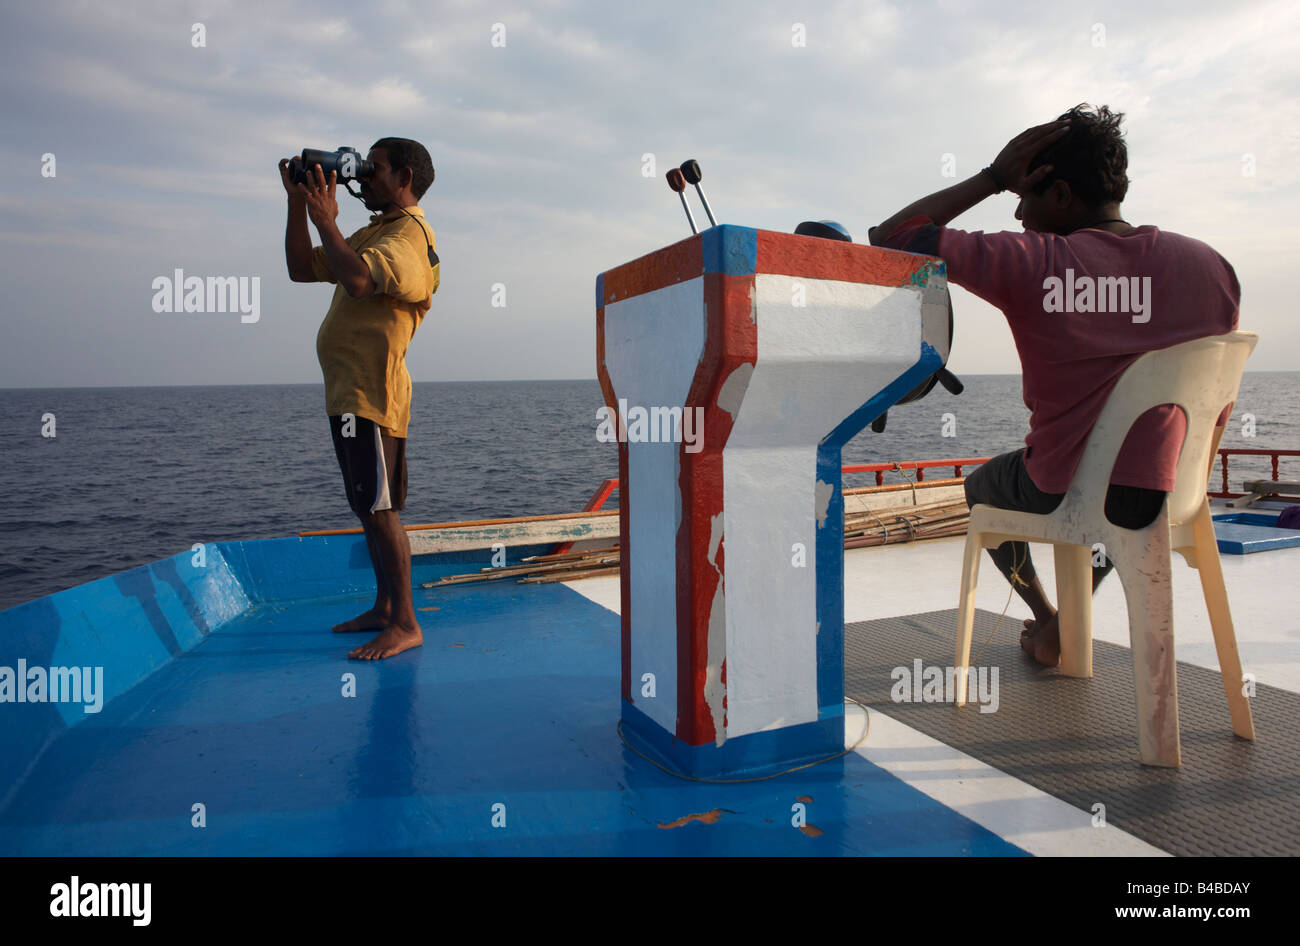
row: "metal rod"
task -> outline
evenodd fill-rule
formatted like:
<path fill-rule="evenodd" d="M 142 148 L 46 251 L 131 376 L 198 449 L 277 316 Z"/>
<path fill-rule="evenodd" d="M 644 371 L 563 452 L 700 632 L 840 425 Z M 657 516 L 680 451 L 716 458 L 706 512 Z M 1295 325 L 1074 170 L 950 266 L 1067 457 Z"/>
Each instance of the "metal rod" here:
<path fill-rule="evenodd" d="M 707 216 L 708 216 L 711 226 L 715 226 L 717 225 L 701 186 L 696 183 L 695 188 L 700 198 Z"/>
<path fill-rule="evenodd" d="M 673 169 L 667 172 L 666 178 L 671 189 L 678 194 L 687 217 L 693 234 L 698 233 L 697 226 L 684 194 L 686 182 L 681 169 Z"/>
<path fill-rule="evenodd" d="M 700 184 L 702 177 L 702 172 L 697 161 L 690 159 L 682 164 L 679 169 L 685 181 L 692 184 L 695 188 L 710 222 L 711 226 L 717 226 L 716 221 Z"/>
<path fill-rule="evenodd" d="M 678 194 L 681 201 L 682 206 L 687 216 L 693 234 L 698 233 L 698 229 L 683 192 Z"/>

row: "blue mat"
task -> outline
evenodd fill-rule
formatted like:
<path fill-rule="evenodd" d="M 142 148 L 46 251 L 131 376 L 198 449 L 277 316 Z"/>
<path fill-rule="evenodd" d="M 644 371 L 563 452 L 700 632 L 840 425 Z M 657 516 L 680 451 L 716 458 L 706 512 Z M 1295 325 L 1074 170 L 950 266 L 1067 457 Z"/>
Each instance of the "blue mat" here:
<path fill-rule="evenodd" d="M 1276 527 L 1277 515 L 1257 513 L 1235 513 L 1213 517 L 1217 545 L 1221 553 L 1239 555 L 1300 546 L 1300 530 L 1280 528 Z"/>

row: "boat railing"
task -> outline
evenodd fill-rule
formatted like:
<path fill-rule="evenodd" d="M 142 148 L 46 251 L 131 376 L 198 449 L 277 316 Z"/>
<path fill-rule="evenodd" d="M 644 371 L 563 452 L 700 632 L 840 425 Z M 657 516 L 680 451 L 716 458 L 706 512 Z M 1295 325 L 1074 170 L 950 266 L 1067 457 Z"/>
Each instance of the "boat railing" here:
<path fill-rule="evenodd" d="M 959 480 L 962 476 L 962 467 L 980 465 L 992 457 L 966 458 L 842 465 L 842 474 L 875 473 L 875 486 L 884 486 L 884 475 L 889 472 L 898 472 L 907 480 L 906 471 L 915 471 L 915 482 L 923 482 L 925 469 L 953 467 L 953 480 Z M 599 511 L 619 485 L 619 478 L 609 478 L 602 481 L 583 508 L 583 512 Z M 905 482 L 899 485 L 905 489 L 909 484 Z"/>
<path fill-rule="evenodd" d="M 922 482 L 928 487 L 956 486 L 962 482 L 964 468 L 976 466 L 988 461 L 992 457 L 968 457 L 928 460 L 842 465 L 842 474 L 874 474 L 875 485 L 849 491 L 859 493 L 879 493 L 916 488 Z M 1229 491 L 1229 456 L 1270 456 L 1273 481 L 1279 481 L 1279 462 L 1281 457 L 1300 457 L 1300 450 L 1274 449 L 1220 448 L 1218 452 L 1221 466 L 1222 489 L 1208 492 L 1209 496 L 1219 498 L 1236 498 L 1247 494 Z M 613 514 L 614 510 L 600 512 L 613 493 L 619 486 L 619 478 L 613 477 L 602 481 L 580 512 L 551 516 L 538 516 L 515 520 L 483 520 L 491 524 L 529 520 L 559 519 L 594 513 L 605 515 Z M 300 536 L 359 534 L 362 530 L 353 528 L 323 531 L 301 532 Z M 925 480 L 925 472 L 937 468 L 952 469 L 952 478 Z M 479 523 L 443 523 L 419 526 L 407 526 L 407 530 L 471 526 Z M 885 475 L 892 472 L 901 475 L 903 482 L 885 485 Z M 572 550 L 572 541 L 555 545 L 553 553 L 565 553 Z"/>
<path fill-rule="evenodd" d="M 859 473 L 875 473 L 875 486 L 884 486 L 884 473 L 897 472 L 907 481 L 906 471 L 915 470 L 915 482 L 924 482 L 926 469 L 953 467 L 953 480 L 961 480 L 963 466 L 976 466 L 988 461 L 992 457 L 976 457 L 974 458 L 963 458 L 864 464 L 851 464 L 842 466 L 842 474 Z M 904 488 L 909 484 L 903 483 Z"/>
<path fill-rule="evenodd" d="M 1278 449 L 1220 448 L 1218 452 L 1221 466 L 1222 483 L 1220 491 L 1210 491 L 1208 495 L 1218 498 L 1237 498 L 1248 494 L 1241 492 L 1234 492 L 1229 490 L 1229 455 L 1262 456 L 1268 456 L 1271 460 L 1271 480 L 1280 482 L 1279 471 L 1279 458 L 1285 456 L 1300 456 L 1300 450 Z"/>
<path fill-rule="evenodd" d="M 976 466 L 988 461 L 992 457 L 975 457 L 863 464 L 847 464 L 842 466 L 842 474 L 873 473 L 876 487 L 885 486 L 884 479 L 886 473 L 898 472 L 907 480 L 907 471 L 915 471 L 915 482 L 925 482 L 925 471 L 938 468 L 951 468 L 953 481 L 962 479 L 964 467 Z M 1273 449 L 1221 448 L 1218 451 L 1221 466 L 1222 486 L 1219 491 L 1209 491 L 1208 495 L 1219 498 L 1235 498 L 1246 494 L 1229 490 L 1229 455 L 1270 456 L 1272 480 L 1279 480 L 1279 459 L 1284 456 L 1300 456 L 1300 450 Z M 615 490 L 619 488 L 619 478 L 604 479 L 581 510 L 587 512 L 599 511 Z M 898 487 L 905 488 L 910 484 L 903 482 Z"/>

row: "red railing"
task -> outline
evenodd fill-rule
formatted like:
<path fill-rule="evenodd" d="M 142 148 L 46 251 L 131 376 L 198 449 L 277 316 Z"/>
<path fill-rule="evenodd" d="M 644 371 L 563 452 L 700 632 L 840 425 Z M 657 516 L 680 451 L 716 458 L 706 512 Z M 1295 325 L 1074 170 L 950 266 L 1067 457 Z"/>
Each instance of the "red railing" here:
<path fill-rule="evenodd" d="M 883 485 L 884 474 L 888 472 L 911 470 L 916 470 L 916 482 L 924 481 L 924 470 L 940 467 L 950 467 L 954 469 L 953 477 L 958 479 L 962 475 L 961 471 L 964 466 L 978 465 L 988 461 L 991 457 L 968 458 L 916 461 L 905 461 L 893 463 L 855 464 L 842 466 L 842 474 L 859 473 L 875 473 L 876 486 Z M 603 481 L 583 508 L 583 512 L 591 512 L 599 510 L 615 489 L 619 487 L 619 478 L 611 478 Z"/>
<path fill-rule="evenodd" d="M 916 482 L 924 482 L 924 471 L 928 469 L 952 467 L 954 478 L 961 478 L 963 467 L 978 465 L 988 461 L 992 457 L 975 457 L 917 461 L 903 461 L 891 463 L 853 464 L 842 466 L 842 474 L 865 473 L 874 473 L 876 486 L 883 485 L 884 473 L 916 470 Z M 1228 492 L 1228 476 L 1229 454 L 1267 456 L 1271 458 L 1272 480 L 1279 480 L 1279 458 L 1285 456 L 1300 456 L 1300 450 L 1222 448 L 1218 450 L 1222 471 L 1222 491 L 1207 493 L 1215 497 L 1230 498 L 1246 494 Z M 619 484 L 618 478 L 611 478 L 603 481 L 582 510 L 588 512 L 599 510 Z"/>
<path fill-rule="evenodd" d="M 884 473 L 897 471 L 916 470 L 916 482 L 924 482 L 924 470 L 939 467 L 954 467 L 953 478 L 961 478 L 962 466 L 978 465 L 988 461 L 991 457 L 968 458 L 916 461 L 905 461 L 893 463 L 858 464 L 842 466 L 842 473 L 875 473 L 876 486 L 883 485 Z"/>
<path fill-rule="evenodd" d="M 1229 491 L 1229 455 L 1234 454 L 1238 455 L 1267 456 L 1271 457 L 1271 480 L 1279 481 L 1279 457 L 1284 456 L 1300 456 L 1300 450 L 1241 449 L 1237 448 L 1222 448 L 1217 451 L 1221 460 L 1222 489 L 1216 492 L 1212 491 L 1207 495 L 1220 498 L 1233 498 L 1242 496 L 1247 494 Z"/>

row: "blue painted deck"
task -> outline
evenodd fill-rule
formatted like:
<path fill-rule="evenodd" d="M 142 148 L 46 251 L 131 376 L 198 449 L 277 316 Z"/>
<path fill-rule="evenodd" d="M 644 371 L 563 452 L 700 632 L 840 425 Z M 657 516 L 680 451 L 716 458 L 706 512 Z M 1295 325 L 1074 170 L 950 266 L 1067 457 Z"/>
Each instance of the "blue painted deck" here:
<path fill-rule="evenodd" d="M 0 665 L 103 664 L 111 699 L 97 715 L 68 704 L 0 704 L 0 855 L 108 856 L 117 855 L 1019 855 L 1022 851 L 856 755 L 772 780 L 725 786 L 687 782 L 662 773 L 619 741 L 619 618 L 562 585 L 473 585 L 414 592 L 426 645 L 380 663 L 348 661 L 345 654 L 366 636 L 333 634 L 329 627 L 370 605 L 373 583 L 361 540 L 347 537 L 221 544 L 203 570 L 193 568 L 188 553 L 0 613 Z M 460 561 L 416 559 L 415 581 L 471 570 Z M 792 826 L 792 805 L 806 795 L 807 822 L 823 833 L 815 837 Z M 206 828 L 190 825 L 195 803 L 206 805 Z M 343 674 L 356 674 L 356 697 L 343 697 Z M 718 809 L 716 821 L 666 825 Z M 505 805 L 505 827 L 493 827 L 493 805 Z"/>

